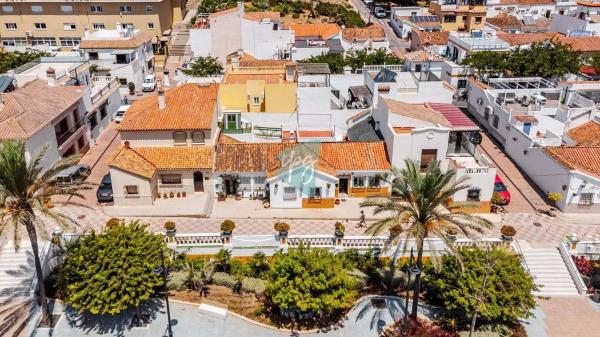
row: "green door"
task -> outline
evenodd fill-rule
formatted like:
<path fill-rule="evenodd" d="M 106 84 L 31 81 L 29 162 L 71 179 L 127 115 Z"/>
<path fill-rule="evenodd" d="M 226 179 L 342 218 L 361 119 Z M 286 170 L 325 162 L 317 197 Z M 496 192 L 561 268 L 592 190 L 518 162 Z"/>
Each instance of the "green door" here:
<path fill-rule="evenodd" d="M 237 119 L 237 115 L 233 114 L 228 114 L 227 117 L 227 123 L 226 128 L 229 130 L 234 130 L 238 128 Z"/>

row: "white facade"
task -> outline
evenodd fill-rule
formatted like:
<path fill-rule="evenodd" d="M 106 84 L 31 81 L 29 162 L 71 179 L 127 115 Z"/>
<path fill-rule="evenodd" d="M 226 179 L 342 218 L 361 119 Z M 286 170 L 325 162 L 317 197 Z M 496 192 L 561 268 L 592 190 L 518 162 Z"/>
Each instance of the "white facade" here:
<path fill-rule="evenodd" d="M 556 7 L 555 3 L 544 3 L 541 1 L 537 4 L 529 2 L 527 4 L 511 3 L 510 4 L 506 3 L 503 4 L 501 0 L 489 0 L 487 3 L 487 10 L 486 17 L 494 17 L 503 12 L 513 15 L 522 20 L 526 16 L 542 17 L 549 18 L 554 14 Z"/>
<path fill-rule="evenodd" d="M 600 34 L 600 23 L 596 23 L 588 20 L 579 18 L 574 16 L 567 15 L 563 15 L 555 14 L 552 19 L 551 32 L 558 32 L 563 34 L 568 35 L 573 32 L 591 32 L 594 34 Z"/>
<path fill-rule="evenodd" d="M 268 180 L 269 181 L 270 199 L 271 207 L 276 208 L 302 208 L 303 199 L 314 198 L 335 198 L 335 187 L 338 180 L 337 178 L 321 172 L 315 171 L 311 181 L 304 184 L 301 182 L 291 182 L 276 176 Z M 311 188 L 318 188 L 320 192 L 319 196 L 315 194 L 311 195 Z M 293 189 L 293 193 L 291 193 L 290 189 Z"/>

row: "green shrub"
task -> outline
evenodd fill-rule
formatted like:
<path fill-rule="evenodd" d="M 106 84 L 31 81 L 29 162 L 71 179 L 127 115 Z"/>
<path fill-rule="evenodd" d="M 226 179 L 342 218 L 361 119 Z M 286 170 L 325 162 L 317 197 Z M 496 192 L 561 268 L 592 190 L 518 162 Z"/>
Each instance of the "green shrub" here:
<path fill-rule="evenodd" d="M 122 220 L 117 218 L 115 218 L 113 217 L 108 220 L 105 225 L 106 228 L 109 228 L 113 226 L 118 225 L 122 223 Z"/>
<path fill-rule="evenodd" d="M 188 274 L 187 272 L 179 271 L 174 271 L 169 274 L 169 279 L 167 285 L 168 289 L 172 290 L 183 291 L 187 289 L 187 282 Z"/>
<path fill-rule="evenodd" d="M 241 283 L 242 289 L 244 292 L 249 292 L 254 293 L 258 295 L 260 295 L 264 293 L 266 288 L 266 281 L 256 278 L 248 277 L 244 277 L 246 278 L 243 278 Z"/>
<path fill-rule="evenodd" d="M 263 252 L 256 252 L 251 258 L 248 263 L 248 267 L 250 271 L 250 276 L 257 278 L 265 279 L 270 268 L 269 262 Z"/>
<path fill-rule="evenodd" d="M 367 285 L 369 278 L 369 276 L 363 272 L 358 269 L 352 269 L 354 270 L 347 271 L 347 274 L 354 278 L 356 281 L 356 289 L 360 289 L 365 287 Z"/>
<path fill-rule="evenodd" d="M 233 289 L 237 284 L 238 283 L 233 276 L 230 275 L 222 272 L 215 272 L 212 276 L 212 284 L 221 286 L 225 286 Z"/>

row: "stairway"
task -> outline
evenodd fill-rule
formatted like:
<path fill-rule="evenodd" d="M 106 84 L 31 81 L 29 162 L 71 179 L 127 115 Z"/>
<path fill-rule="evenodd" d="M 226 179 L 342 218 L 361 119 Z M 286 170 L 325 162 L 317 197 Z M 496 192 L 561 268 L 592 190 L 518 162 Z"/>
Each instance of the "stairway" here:
<path fill-rule="evenodd" d="M 572 278 L 558 249 L 559 248 L 544 248 L 542 249 L 528 249 L 522 251 L 523 257 L 530 272 L 539 288 L 534 294 L 536 296 L 578 296 L 579 294 Z"/>
<path fill-rule="evenodd" d="M 189 43 L 188 45 L 189 37 L 189 31 L 191 27 L 191 24 L 183 22 L 180 22 L 173 25 L 172 33 L 171 36 L 170 41 L 169 56 L 190 56 L 192 52 Z"/>
<path fill-rule="evenodd" d="M 0 300 L 10 297 L 16 297 L 29 296 L 29 290 L 34 272 L 33 256 L 30 243 L 24 240 L 21 245 L 18 251 L 16 251 L 12 242 L 5 243 L 0 249 Z"/>

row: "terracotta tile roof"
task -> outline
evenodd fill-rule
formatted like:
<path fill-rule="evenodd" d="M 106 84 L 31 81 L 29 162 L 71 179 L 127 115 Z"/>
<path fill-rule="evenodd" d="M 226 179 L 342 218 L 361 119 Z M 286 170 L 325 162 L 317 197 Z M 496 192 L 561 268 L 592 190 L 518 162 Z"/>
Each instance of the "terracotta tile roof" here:
<path fill-rule="evenodd" d="M 385 142 L 329 142 L 321 143 L 321 147 L 320 156 L 338 171 L 367 171 L 388 170 L 391 166 L 386 150 Z"/>
<path fill-rule="evenodd" d="M 518 29 L 523 27 L 523 23 L 515 16 L 508 14 L 504 12 L 500 12 L 496 17 L 490 17 L 486 18 L 486 22 L 497 27 L 501 29 Z"/>
<path fill-rule="evenodd" d="M 208 169 L 213 167 L 214 147 L 207 147 L 203 146 L 195 147 L 143 147 L 131 148 L 127 144 L 116 149 L 109 160 L 108 165 L 146 178 L 151 178 L 159 170 L 179 170 Z"/>
<path fill-rule="evenodd" d="M 555 5 L 555 0 L 501 0 L 500 3 L 502 5 Z"/>
<path fill-rule="evenodd" d="M 118 128 L 119 131 L 184 130 L 202 130 L 211 129 L 215 111 L 217 99 L 218 85 L 216 84 L 205 85 L 193 84 L 186 84 L 167 90 L 164 92 L 165 97 L 166 107 L 161 110 L 158 105 L 158 95 L 154 94 L 143 98 L 134 102 L 125 115 L 124 119 Z"/>
<path fill-rule="evenodd" d="M 579 5 L 589 7 L 600 7 L 600 3 L 596 2 L 586 1 L 576 1 L 577 5 Z"/>
<path fill-rule="evenodd" d="M 496 36 L 512 45 L 528 45 L 532 43 L 555 39 L 561 43 L 570 45 L 572 51 L 579 52 L 591 52 L 600 51 L 600 36 L 576 37 L 569 37 L 553 32 L 546 32 L 515 34 L 511 34 L 499 32 Z"/>
<path fill-rule="evenodd" d="M 223 83 L 228 84 L 244 84 L 250 80 L 264 80 L 267 84 L 281 83 L 285 82 L 285 76 L 283 73 L 279 74 L 246 74 L 242 73 L 240 74 L 230 73 L 226 74 L 223 80 Z"/>
<path fill-rule="evenodd" d="M 225 133 L 220 133 L 217 142 L 219 144 L 233 144 L 242 143 L 242 142 L 230 136 L 223 134 Z"/>
<path fill-rule="evenodd" d="M 83 95 L 79 92 L 68 87 L 58 86 L 48 86 L 46 81 L 41 79 L 37 79 L 27 83 L 13 92 L 0 94 L 3 104 L 0 104 L 0 139 L 26 139 L 30 137 L 80 100 Z"/>
<path fill-rule="evenodd" d="M 298 136 L 301 137 L 332 137 L 334 133 L 330 130 L 301 130 L 299 131 L 298 132 Z"/>
<path fill-rule="evenodd" d="M 317 23 L 313 24 L 305 23 L 301 24 L 297 23 L 290 23 L 289 28 L 294 31 L 296 38 L 301 37 L 319 36 L 321 39 L 326 40 L 334 36 L 340 32 L 340 28 L 337 24 L 325 23 Z"/>
<path fill-rule="evenodd" d="M 283 67 L 287 64 L 296 64 L 293 62 L 288 61 L 290 60 L 264 60 L 252 59 L 244 57 L 239 61 L 239 66 L 242 67 Z"/>
<path fill-rule="evenodd" d="M 588 121 L 588 122 L 571 129 L 567 132 L 567 136 L 574 140 L 578 146 L 600 146 L 600 123 L 592 121 Z"/>
<path fill-rule="evenodd" d="M 102 39 L 86 38 L 82 38 L 79 46 L 81 50 L 82 49 L 134 49 L 144 44 L 152 41 L 153 36 L 148 32 L 144 31 L 140 31 L 130 38 L 110 38 Z"/>
<path fill-rule="evenodd" d="M 444 118 L 449 122 L 453 129 L 458 130 L 479 130 L 479 127 L 462 111 L 454 105 L 449 103 L 425 103 L 425 106 L 443 115 Z"/>
<path fill-rule="evenodd" d="M 430 52 L 425 50 L 420 50 L 407 53 L 402 53 L 398 54 L 399 58 L 407 60 L 414 62 L 425 62 L 429 61 L 434 62 L 440 62 L 444 60 L 442 56 Z"/>
<path fill-rule="evenodd" d="M 411 31 L 420 37 L 421 44 L 426 45 L 447 45 L 449 36 L 449 31 L 439 32 L 431 32 L 415 31 Z"/>
<path fill-rule="evenodd" d="M 389 111 L 395 114 L 412 119 L 418 120 L 450 128 L 452 126 L 448 120 L 440 113 L 422 104 L 410 104 L 391 99 L 383 98 L 383 102 L 387 107 Z M 392 127 L 407 127 L 411 125 L 392 125 Z"/>
<path fill-rule="evenodd" d="M 539 42 L 552 39 L 560 34 L 554 32 L 534 33 L 512 34 L 508 33 L 498 32 L 497 37 L 503 40 L 511 45 L 527 45 L 531 44 L 535 42 Z"/>
<path fill-rule="evenodd" d="M 538 120 L 535 116 L 531 115 L 514 115 L 512 116 L 516 121 L 524 123 L 537 123 L 538 121 Z"/>
<path fill-rule="evenodd" d="M 245 12 L 243 16 L 244 19 L 255 21 L 259 21 L 259 22 L 264 19 L 269 19 L 272 21 L 279 21 L 280 19 L 280 14 L 281 13 L 277 12 L 265 11 L 267 12 Z"/>
<path fill-rule="evenodd" d="M 238 7 L 237 6 L 232 8 L 227 9 L 212 13 L 207 17 L 211 18 L 218 17 L 220 16 L 238 12 L 240 11 Z"/>
<path fill-rule="evenodd" d="M 564 146 L 560 147 L 545 147 L 544 150 L 562 166 L 570 170 L 578 170 L 596 177 L 600 178 L 600 147 L 570 146 Z"/>
<path fill-rule="evenodd" d="M 364 28 L 346 28 L 342 30 L 342 36 L 344 40 L 351 41 L 365 41 L 369 39 L 373 41 L 381 41 L 385 40 L 385 33 L 384 29 L 379 25 L 375 24 L 371 26 Z"/>
<path fill-rule="evenodd" d="M 571 37 L 559 36 L 559 41 L 562 43 L 571 45 L 571 50 L 577 52 L 593 52 L 600 51 L 600 36 L 578 37 Z"/>

